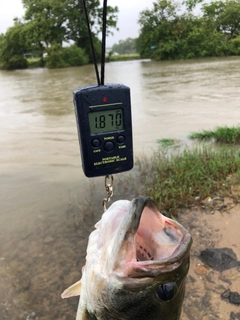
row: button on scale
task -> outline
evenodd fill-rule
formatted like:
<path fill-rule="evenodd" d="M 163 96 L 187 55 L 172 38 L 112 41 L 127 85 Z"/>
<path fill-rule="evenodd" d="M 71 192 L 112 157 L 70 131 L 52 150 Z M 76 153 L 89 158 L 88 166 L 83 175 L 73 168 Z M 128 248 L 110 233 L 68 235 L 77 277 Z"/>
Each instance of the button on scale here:
<path fill-rule="evenodd" d="M 115 146 L 113 142 L 111 141 L 109 141 L 104 144 L 104 150 L 107 152 L 109 152 L 113 150 Z M 93 148 L 97 148 L 101 145 L 101 141 L 98 139 L 96 138 L 91 141 L 91 144 Z M 123 144 L 125 141 L 125 136 L 121 135 L 119 135 L 116 139 L 117 143 L 119 144 Z"/>
<path fill-rule="evenodd" d="M 100 142 L 101 143 L 99 139 L 95 139 L 91 141 L 91 143 L 92 147 L 96 148 L 100 146 Z"/>
<path fill-rule="evenodd" d="M 125 137 L 123 135 L 119 135 L 117 138 L 117 142 L 120 144 L 124 143 L 125 141 Z"/>
<path fill-rule="evenodd" d="M 108 152 L 112 151 L 114 148 L 114 143 L 110 141 L 109 141 L 105 143 L 104 146 L 104 150 Z"/>

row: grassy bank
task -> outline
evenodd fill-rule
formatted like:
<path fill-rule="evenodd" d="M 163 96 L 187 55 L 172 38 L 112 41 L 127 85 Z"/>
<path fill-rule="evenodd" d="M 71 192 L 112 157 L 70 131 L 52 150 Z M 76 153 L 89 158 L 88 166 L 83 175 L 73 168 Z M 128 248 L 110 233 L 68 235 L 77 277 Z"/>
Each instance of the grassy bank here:
<path fill-rule="evenodd" d="M 196 132 L 189 135 L 190 140 L 191 139 L 204 140 L 206 141 L 213 140 L 219 143 L 234 144 L 239 144 L 240 142 L 240 126 L 233 127 L 229 127 L 225 126 L 223 127 L 217 127 L 216 129 L 212 130 L 204 130 L 201 132 Z"/>
<path fill-rule="evenodd" d="M 32 68 L 30 69 L 36 68 L 43 67 L 44 62 L 45 61 L 39 58 L 33 58 L 31 59 L 27 59 L 28 63 L 28 68 Z"/>
<path fill-rule="evenodd" d="M 178 208 L 188 208 L 194 205 L 200 204 L 202 200 L 208 197 L 229 196 L 237 200 L 239 195 L 233 192 L 233 186 L 237 186 L 240 182 L 240 152 L 236 152 L 233 148 L 225 148 L 221 147 L 217 150 L 209 146 L 198 146 L 200 147 L 186 148 L 183 152 L 173 150 L 170 152 L 163 148 L 159 149 L 150 159 L 142 157 L 136 163 L 139 175 L 136 186 L 135 186 L 139 193 L 145 194 L 153 198 L 158 204 L 162 212 L 167 215 L 171 215 L 175 213 Z"/>
<path fill-rule="evenodd" d="M 140 59 L 140 55 L 138 54 L 125 54 L 123 55 L 119 55 L 107 57 L 106 60 L 108 62 L 126 61 L 132 60 L 136 60 Z M 27 59 L 28 64 L 28 68 L 34 69 L 33 68 L 43 67 L 43 60 L 42 60 L 39 58 L 34 58 L 32 59 Z M 1 66 L 0 64 L 0 68 L 1 70 Z"/>
<path fill-rule="evenodd" d="M 111 55 L 111 56 L 107 58 L 107 61 L 111 62 L 122 61 L 135 60 L 140 59 L 140 55 L 136 53 L 137 54 L 130 54 L 114 55 L 115 56 Z"/>

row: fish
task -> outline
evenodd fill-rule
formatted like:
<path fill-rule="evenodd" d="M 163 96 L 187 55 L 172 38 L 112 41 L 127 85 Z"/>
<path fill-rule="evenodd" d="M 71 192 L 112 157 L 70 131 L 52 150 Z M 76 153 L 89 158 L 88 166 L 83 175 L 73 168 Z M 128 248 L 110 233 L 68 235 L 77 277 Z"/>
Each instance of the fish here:
<path fill-rule="evenodd" d="M 78 320 L 179 320 L 181 314 L 185 291 L 185 280 L 189 269 L 190 259 L 190 250 L 192 242 L 192 237 L 184 227 L 176 221 L 166 217 L 160 213 L 155 202 L 151 198 L 144 196 L 139 196 L 131 200 L 119 200 L 114 202 L 102 216 L 95 226 L 95 230 L 91 232 L 88 241 L 86 260 L 85 265 L 82 269 L 82 275 L 81 279 L 62 293 L 61 297 L 66 298 L 80 295 L 76 318 Z"/>

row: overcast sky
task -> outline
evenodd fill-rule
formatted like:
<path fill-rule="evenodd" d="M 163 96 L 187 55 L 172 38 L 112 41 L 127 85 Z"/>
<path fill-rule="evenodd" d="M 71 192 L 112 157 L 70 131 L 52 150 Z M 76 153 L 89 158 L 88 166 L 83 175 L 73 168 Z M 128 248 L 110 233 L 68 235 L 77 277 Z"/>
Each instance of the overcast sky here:
<path fill-rule="evenodd" d="M 119 31 L 114 31 L 114 36 L 110 36 L 107 40 L 107 46 L 111 46 L 119 41 L 119 40 L 123 40 L 129 37 L 131 38 L 135 38 L 138 36 L 139 26 L 137 22 L 139 16 L 139 12 L 147 8 L 152 8 L 152 4 L 154 0 L 143 0 L 145 1 L 137 0 L 108 0 L 108 5 L 114 6 L 118 6 L 119 10 L 118 19 L 118 25 Z M 0 33 L 5 33 L 8 27 L 13 26 L 13 18 L 16 17 L 20 18 L 23 16 L 24 12 L 21 0 L 0 0 Z"/>

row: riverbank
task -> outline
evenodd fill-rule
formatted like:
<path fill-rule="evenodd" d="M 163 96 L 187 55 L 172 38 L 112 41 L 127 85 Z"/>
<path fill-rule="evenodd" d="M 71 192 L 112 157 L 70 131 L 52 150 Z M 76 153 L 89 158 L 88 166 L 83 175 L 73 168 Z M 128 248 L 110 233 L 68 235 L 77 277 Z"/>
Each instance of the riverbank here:
<path fill-rule="evenodd" d="M 115 55 L 111 55 L 107 57 L 106 58 L 106 62 L 113 62 L 122 61 L 137 60 L 141 59 L 140 55 L 136 53 L 137 54 L 127 54 Z M 28 62 L 29 68 L 34 68 L 41 67 L 41 60 L 36 58 L 34 59 L 28 59 Z"/>
<path fill-rule="evenodd" d="M 177 210 L 182 207 L 188 208 L 198 204 L 209 196 L 211 198 L 228 196 L 233 198 L 236 202 L 239 201 L 240 194 L 234 194 L 233 189 L 240 184 L 240 155 L 235 145 L 225 146 L 210 144 L 207 145 L 199 144 L 181 148 L 179 145 L 158 149 L 150 159 L 146 157 L 139 158 L 136 164 L 138 168 L 139 178 L 134 186 L 143 185 L 141 192 L 148 195 L 157 201 L 162 212 L 168 216 L 174 215 Z"/>
<path fill-rule="evenodd" d="M 122 61 L 137 60 L 141 59 L 140 55 L 137 53 L 133 54 L 125 54 L 113 55 L 109 55 L 111 56 L 107 57 L 107 61 L 110 62 Z"/>
<path fill-rule="evenodd" d="M 113 62 L 126 61 L 137 60 L 141 59 L 140 55 L 136 53 L 137 54 L 130 54 L 112 55 L 106 57 L 106 62 Z M 27 60 L 29 70 L 30 69 L 40 68 L 45 66 L 46 62 L 46 57 L 45 59 L 35 58 L 28 58 Z M 0 66 L 0 71 L 2 68 L 0 64 Z"/>

